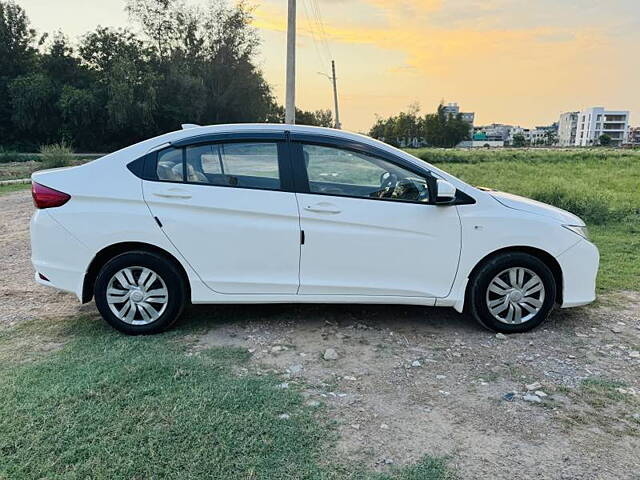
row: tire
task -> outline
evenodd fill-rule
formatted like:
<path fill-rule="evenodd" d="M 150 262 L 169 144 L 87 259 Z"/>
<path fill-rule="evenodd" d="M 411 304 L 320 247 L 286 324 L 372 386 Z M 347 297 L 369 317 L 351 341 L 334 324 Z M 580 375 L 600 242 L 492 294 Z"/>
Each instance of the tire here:
<path fill-rule="evenodd" d="M 108 261 L 101 269 L 96 279 L 94 291 L 96 305 L 103 318 L 114 328 L 128 335 L 153 334 L 167 330 L 178 320 L 185 306 L 187 289 L 182 275 L 172 263 L 159 255 L 143 251 L 134 251 L 121 254 Z"/>
<path fill-rule="evenodd" d="M 499 254 L 480 266 L 470 280 L 469 301 L 471 313 L 477 321 L 488 329 L 505 334 L 526 332 L 536 327 L 548 318 L 555 304 L 556 294 L 556 281 L 549 267 L 537 257 L 521 252 Z"/>

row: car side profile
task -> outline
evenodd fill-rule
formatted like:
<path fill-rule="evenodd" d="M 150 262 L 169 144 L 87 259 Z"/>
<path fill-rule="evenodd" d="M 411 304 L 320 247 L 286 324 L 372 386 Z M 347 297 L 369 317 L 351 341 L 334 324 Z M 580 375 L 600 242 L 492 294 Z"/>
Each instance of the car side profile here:
<path fill-rule="evenodd" d="M 368 137 L 330 129 L 289 125 L 246 124 L 187 128 L 141 142 L 81 166 L 33 173 L 33 193 L 36 210 L 31 221 L 32 258 L 36 282 L 74 293 L 83 304 L 93 298 L 103 318 L 118 330 L 130 334 L 159 333 L 174 324 L 186 304 L 295 303 L 350 303 L 446 306 L 471 313 L 484 327 L 504 333 L 525 332 L 544 321 L 556 304 L 564 308 L 592 303 L 599 260 L 598 249 L 588 240 L 584 221 L 565 211 L 511 194 L 475 188 L 414 156 Z"/>

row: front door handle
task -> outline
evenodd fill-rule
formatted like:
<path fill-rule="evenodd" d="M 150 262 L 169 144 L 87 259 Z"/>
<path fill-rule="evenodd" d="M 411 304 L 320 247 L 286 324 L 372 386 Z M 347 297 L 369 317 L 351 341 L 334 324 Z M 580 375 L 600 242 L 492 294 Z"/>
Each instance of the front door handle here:
<path fill-rule="evenodd" d="M 334 205 L 326 202 L 322 202 L 317 204 L 304 207 L 305 210 L 316 213 L 333 214 L 338 214 L 342 211 Z"/>

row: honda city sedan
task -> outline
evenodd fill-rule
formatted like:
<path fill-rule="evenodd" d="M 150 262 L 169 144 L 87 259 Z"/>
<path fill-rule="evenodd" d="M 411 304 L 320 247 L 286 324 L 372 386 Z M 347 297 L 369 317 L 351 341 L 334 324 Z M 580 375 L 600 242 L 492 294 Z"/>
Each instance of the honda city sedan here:
<path fill-rule="evenodd" d="M 130 335 L 161 332 L 175 323 L 186 304 L 343 303 L 449 306 L 460 312 L 467 311 L 486 328 L 505 333 L 525 332 L 544 321 L 555 306 L 566 308 L 592 303 L 600 254 L 588 238 L 584 221 L 568 212 L 516 195 L 476 188 L 405 152 L 367 137 L 336 130 L 301 126 L 263 125 L 192 126 L 142 142 L 83 165 L 34 173 L 32 191 L 36 209 L 31 222 L 32 259 L 37 283 L 74 293 L 83 304 L 93 299 L 103 318 L 115 328 Z"/>

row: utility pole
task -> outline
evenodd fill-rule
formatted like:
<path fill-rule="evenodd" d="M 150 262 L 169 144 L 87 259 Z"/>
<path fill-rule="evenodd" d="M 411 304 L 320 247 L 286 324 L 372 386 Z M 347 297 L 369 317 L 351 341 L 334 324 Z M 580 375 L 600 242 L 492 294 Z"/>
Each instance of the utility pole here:
<path fill-rule="evenodd" d="M 337 90 L 337 82 L 335 68 L 335 62 L 336 61 L 332 60 L 332 77 L 334 97 L 335 111 L 335 129 L 341 129 L 341 125 L 339 115 L 338 97 Z"/>
<path fill-rule="evenodd" d="M 286 99 L 285 124 L 295 124 L 295 90 L 296 84 L 295 80 L 296 72 L 296 64 L 295 66 L 296 55 L 295 51 L 296 47 L 296 0 L 288 0 L 288 18 L 287 41 L 286 81 Z"/>

